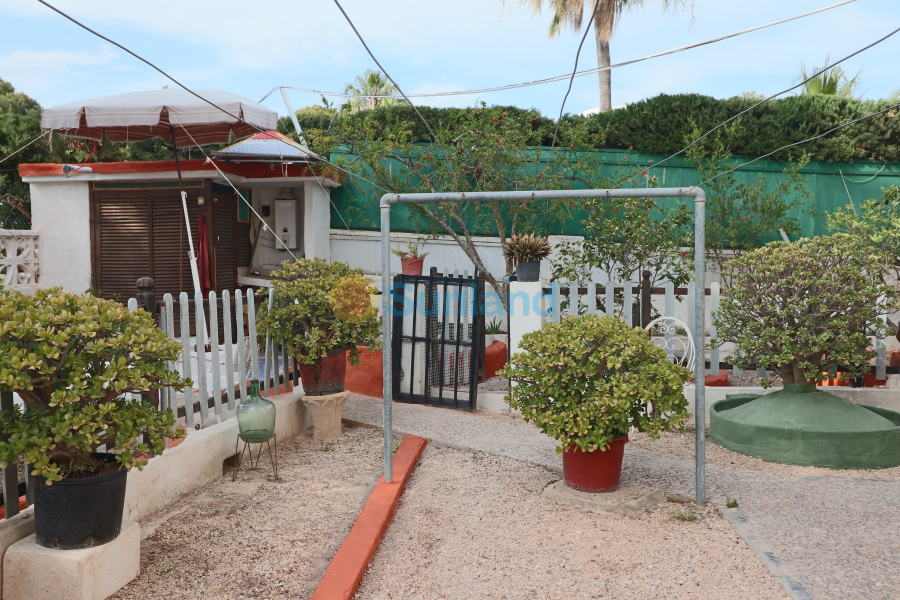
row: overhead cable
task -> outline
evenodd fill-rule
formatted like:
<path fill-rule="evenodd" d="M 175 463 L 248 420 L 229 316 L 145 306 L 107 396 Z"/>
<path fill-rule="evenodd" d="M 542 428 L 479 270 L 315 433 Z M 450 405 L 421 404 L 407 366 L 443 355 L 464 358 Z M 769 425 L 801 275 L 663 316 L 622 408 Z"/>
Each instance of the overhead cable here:
<path fill-rule="evenodd" d="M 577 72 L 574 77 L 581 77 L 638 63 L 660 57 L 715 43 L 745 34 L 810 16 L 849 4 L 858 0 L 844 0 L 844 1 L 798 15 L 687 45 L 619 63 Z M 413 97 L 425 98 L 483 94 L 551 83 L 568 80 L 572 75 L 565 74 L 558 76 L 526 82 L 479 89 L 426 93 L 414 93 L 402 96 L 406 99 Z M 283 89 L 289 89 L 324 96 L 340 97 L 347 98 L 359 95 L 337 92 L 332 92 L 292 86 L 277 86 L 268 92 L 259 102 L 265 101 L 273 92 Z M 401 96 L 393 95 L 363 95 L 367 98 L 399 98 Z"/>

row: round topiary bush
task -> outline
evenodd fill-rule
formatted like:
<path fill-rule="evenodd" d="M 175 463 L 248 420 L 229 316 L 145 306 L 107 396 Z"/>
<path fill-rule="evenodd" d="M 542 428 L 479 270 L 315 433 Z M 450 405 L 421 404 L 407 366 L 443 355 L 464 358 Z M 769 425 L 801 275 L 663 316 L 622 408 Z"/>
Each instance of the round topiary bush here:
<path fill-rule="evenodd" d="M 896 302 L 897 290 L 881 281 L 884 257 L 874 253 L 857 239 L 844 233 L 801 240 L 791 245 L 781 242 L 774 242 L 726 263 L 726 270 L 732 281 L 731 287 L 725 289 L 716 317 L 717 337 L 712 344 L 731 341 L 742 354 L 729 357 L 730 362 L 742 368 L 765 367 L 778 369 L 785 383 L 804 386 L 812 385 L 828 376 L 826 370 L 836 367 L 856 375 L 867 372 L 873 353 L 867 349 L 879 320 Z"/>
<path fill-rule="evenodd" d="M 147 463 L 146 455 L 159 454 L 166 448 L 166 439 L 183 437 L 183 431 L 174 429 L 175 417 L 171 410 L 161 411 L 139 398 L 125 398 L 125 394 L 145 392 L 165 386 L 181 388 L 192 383 L 166 368 L 166 361 L 177 361 L 181 347 L 157 326 L 150 314 L 142 310 L 131 312 L 119 303 L 89 295 L 79 296 L 53 289 L 41 290 L 32 296 L 10 290 L 0 291 L 0 390 L 18 393 L 28 409 L 0 412 L 0 467 L 15 464 L 22 453 L 34 474 L 45 477 L 48 484 L 70 476 L 88 476 L 96 465 L 90 453 L 114 439 L 117 462 L 121 468 L 141 467 Z"/>
<path fill-rule="evenodd" d="M 508 400 L 511 407 L 520 411 L 525 420 L 533 423 L 543 432 L 559 441 L 558 453 L 576 447 L 586 452 L 606 449 L 612 439 L 625 435 L 632 427 L 653 437 L 664 431 L 682 431 L 689 416 L 683 387 L 692 377 L 688 369 L 671 363 L 663 350 L 654 344 L 644 330 L 630 327 L 618 318 L 587 316 L 565 318 L 559 323 L 545 324 L 542 329 L 523 336 L 522 349 L 499 374 L 510 377 L 513 381 Z"/>

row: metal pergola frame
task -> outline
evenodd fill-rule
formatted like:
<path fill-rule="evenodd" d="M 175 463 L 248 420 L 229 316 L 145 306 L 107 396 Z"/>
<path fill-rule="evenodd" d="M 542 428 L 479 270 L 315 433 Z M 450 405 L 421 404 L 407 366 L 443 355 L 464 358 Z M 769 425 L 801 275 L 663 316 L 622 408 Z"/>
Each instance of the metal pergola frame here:
<path fill-rule="evenodd" d="M 705 192 L 699 187 L 688 188 L 555 190 L 457 193 L 428 193 L 386 194 L 380 199 L 381 222 L 383 363 L 383 391 L 384 481 L 391 484 L 393 477 L 392 400 L 391 311 L 390 210 L 392 205 L 417 203 L 558 200 L 637 198 L 692 198 L 694 203 L 695 231 L 694 235 L 695 279 L 695 327 L 692 333 L 694 345 L 697 349 L 694 368 L 695 388 L 696 505 L 702 507 L 705 502 L 705 350 L 705 207 L 706 199 Z"/>

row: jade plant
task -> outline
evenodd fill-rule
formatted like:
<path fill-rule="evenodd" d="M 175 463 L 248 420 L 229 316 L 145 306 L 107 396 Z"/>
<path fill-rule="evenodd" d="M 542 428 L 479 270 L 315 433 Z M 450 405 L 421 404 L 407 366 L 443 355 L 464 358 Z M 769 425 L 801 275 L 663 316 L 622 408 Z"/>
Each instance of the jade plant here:
<path fill-rule="evenodd" d="M 374 350 L 381 349 L 381 331 L 376 309 L 372 306 L 370 297 L 376 290 L 369 280 L 362 275 L 362 271 L 339 262 L 328 263 L 322 259 L 302 259 L 293 263 L 285 262 L 280 269 L 272 273 L 274 298 L 271 310 L 260 311 L 258 330 L 261 339 L 268 333 L 272 339 L 286 346 L 295 358 L 303 364 L 314 365 L 318 374 L 321 368 L 321 361 L 333 351 L 348 350 L 351 364 L 358 364 L 360 353 L 357 346 L 367 346 Z"/>
<path fill-rule="evenodd" d="M 726 268 L 733 284 L 725 290 L 716 316 L 717 336 L 711 343 L 733 342 L 740 353 L 727 359 L 741 368 L 764 367 L 777 369 L 786 384 L 812 385 L 828 376 L 827 371 L 839 367 L 842 371 L 857 375 L 866 373 L 874 352 L 867 348 L 881 318 L 896 302 L 896 289 L 883 283 L 880 277 L 885 258 L 855 237 L 845 234 L 836 235 L 801 240 L 791 245 L 781 242 L 774 242 L 726 263 Z"/>
<path fill-rule="evenodd" d="M 683 386 L 691 379 L 689 370 L 670 361 L 663 350 L 653 343 L 644 329 L 629 327 L 624 321 L 611 317 L 584 315 L 544 325 L 541 329 L 523 336 L 521 349 L 499 373 L 513 380 L 508 400 L 511 407 L 520 411 L 524 419 L 535 424 L 541 431 L 559 441 L 557 452 L 578 448 L 586 452 L 606 449 L 612 439 L 625 435 L 632 427 L 657 439 L 661 431 L 682 431 L 689 416 Z"/>
<path fill-rule="evenodd" d="M 32 296 L 9 290 L 0 292 L 0 390 L 17 393 L 27 409 L 0 412 L 0 468 L 17 462 L 21 454 L 35 475 L 45 477 L 47 485 L 69 476 L 86 476 L 102 465 L 91 455 L 99 446 L 115 442 L 116 461 L 122 469 L 143 468 L 149 455 L 159 454 L 166 448 L 166 439 L 183 437 L 183 430 L 174 429 L 175 417 L 171 410 L 161 411 L 139 397 L 124 397 L 166 386 L 181 388 L 192 384 L 167 368 L 166 361 L 176 361 L 181 347 L 155 325 L 152 315 L 142 310 L 131 312 L 119 303 L 89 295 L 79 296 L 53 289 L 39 291 Z"/>
<path fill-rule="evenodd" d="M 551 251 L 551 247 L 547 238 L 531 234 L 513 234 L 506 243 L 504 250 L 504 254 L 513 257 L 519 261 L 537 261 L 549 255 Z"/>

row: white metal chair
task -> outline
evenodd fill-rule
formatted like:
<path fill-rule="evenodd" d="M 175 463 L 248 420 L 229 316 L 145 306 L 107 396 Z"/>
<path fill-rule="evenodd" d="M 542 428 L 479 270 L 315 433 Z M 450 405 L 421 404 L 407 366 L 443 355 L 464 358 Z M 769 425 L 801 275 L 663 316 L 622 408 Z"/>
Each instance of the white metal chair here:
<path fill-rule="evenodd" d="M 653 342 L 665 351 L 670 360 L 675 364 L 679 364 L 693 370 L 695 360 L 696 350 L 692 335 L 686 323 L 676 317 L 664 316 L 651 321 L 646 327 Z"/>

